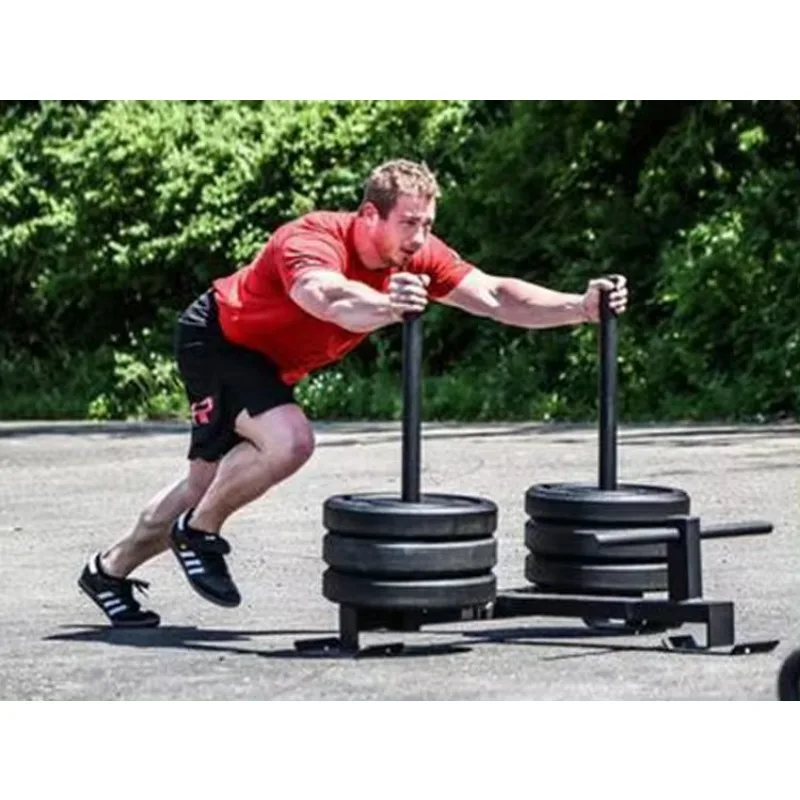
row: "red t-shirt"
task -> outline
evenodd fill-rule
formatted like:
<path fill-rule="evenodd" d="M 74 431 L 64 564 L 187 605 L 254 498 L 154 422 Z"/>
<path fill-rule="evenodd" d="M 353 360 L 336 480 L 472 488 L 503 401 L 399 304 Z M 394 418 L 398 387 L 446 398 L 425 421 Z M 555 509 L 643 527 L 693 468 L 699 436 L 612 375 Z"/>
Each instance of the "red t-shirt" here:
<path fill-rule="evenodd" d="M 294 279 L 302 268 L 311 266 L 328 268 L 340 272 L 349 279 L 360 281 L 379 291 L 385 291 L 393 269 L 369 270 L 360 262 L 352 240 L 356 213 L 313 212 L 278 228 L 252 262 L 231 275 L 215 280 L 213 284 L 222 331 L 228 340 L 263 353 L 278 366 L 282 379 L 288 384 L 294 384 L 310 372 L 338 360 L 362 342 L 370 333 L 353 332 L 310 315 L 294 302 L 289 295 Z M 431 280 L 427 291 L 431 298 L 438 299 L 452 291 L 472 268 L 442 241 L 430 235 L 425 244 L 403 269 L 408 272 L 429 274 Z"/>

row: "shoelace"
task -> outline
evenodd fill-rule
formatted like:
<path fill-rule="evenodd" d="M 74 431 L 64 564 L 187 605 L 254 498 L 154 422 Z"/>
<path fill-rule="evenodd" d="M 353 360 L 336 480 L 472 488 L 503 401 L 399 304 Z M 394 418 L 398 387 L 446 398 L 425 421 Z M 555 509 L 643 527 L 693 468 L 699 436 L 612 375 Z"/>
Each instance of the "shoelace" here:
<path fill-rule="evenodd" d="M 138 590 L 142 595 L 147 596 L 147 590 L 150 586 L 149 582 L 140 579 L 130 578 L 120 579 L 124 587 L 120 593 L 127 602 L 130 603 L 132 610 L 139 610 L 140 604 L 134 599 L 133 594 L 134 589 Z"/>
<path fill-rule="evenodd" d="M 126 578 L 124 582 L 131 584 L 131 586 L 139 591 L 146 596 L 147 594 L 147 590 L 150 586 L 149 582 L 140 579 L 130 578 Z"/>

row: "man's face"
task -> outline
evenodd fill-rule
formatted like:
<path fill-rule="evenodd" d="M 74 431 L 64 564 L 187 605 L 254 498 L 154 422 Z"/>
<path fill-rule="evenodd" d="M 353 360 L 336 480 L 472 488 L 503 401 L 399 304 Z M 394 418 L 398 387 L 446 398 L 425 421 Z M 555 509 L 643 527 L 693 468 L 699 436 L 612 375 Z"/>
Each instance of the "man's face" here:
<path fill-rule="evenodd" d="M 374 232 L 373 241 L 378 254 L 387 267 L 403 268 L 407 267 L 414 253 L 424 245 L 431 232 L 435 216 L 436 202 L 434 198 L 428 198 L 418 195 L 400 195 L 394 207 L 385 220 L 378 219 Z"/>

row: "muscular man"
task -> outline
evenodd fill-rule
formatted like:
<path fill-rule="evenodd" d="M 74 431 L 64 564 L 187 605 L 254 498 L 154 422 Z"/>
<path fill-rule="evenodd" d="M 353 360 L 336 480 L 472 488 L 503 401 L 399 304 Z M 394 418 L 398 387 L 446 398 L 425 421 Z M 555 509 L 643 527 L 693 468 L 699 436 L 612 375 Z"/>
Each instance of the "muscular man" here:
<path fill-rule="evenodd" d="M 159 625 L 158 614 L 142 609 L 132 590 L 147 584 L 128 577 L 140 564 L 171 548 L 190 585 L 205 599 L 223 606 L 238 606 L 241 597 L 224 561 L 231 545 L 219 534 L 227 518 L 302 467 L 314 450 L 314 438 L 310 423 L 295 400 L 292 387 L 308 373 L 340 360 L 374 330 L 402 321 L 404 313 L 424 311 L 429 298 L 508 325 L 530 329 L 598 322 L 601 290 L 610 290 L 610 303 L 616 314 L 624 311 L 628 300 L 624 278 L 591 280 L 584 294 L 561 293 L 520 279 L 492 275 L 467 262 L 432 233 L 439 188 L 427 166 L 397 159 L 375 168 L 365 183 L 362 201 L 356 213 L 314 212 L 281 226 L 249 265 L 217 281 L 179 317 L 176 336 L 177 361 L 192 411 L 187 476 L 160 491 L 144 508 L 131 533 L 88 560 L 78 584 L 115 626 L 140 627 Z"/>

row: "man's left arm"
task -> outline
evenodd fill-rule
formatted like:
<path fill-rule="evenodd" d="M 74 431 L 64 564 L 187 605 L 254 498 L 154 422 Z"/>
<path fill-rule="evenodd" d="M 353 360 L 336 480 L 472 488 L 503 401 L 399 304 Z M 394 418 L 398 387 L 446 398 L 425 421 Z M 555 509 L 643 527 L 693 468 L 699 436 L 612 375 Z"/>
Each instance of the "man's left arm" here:
<path fill-rule="evenodd" d="M 627 290 L 624 276 L 613 276 L 613 280 L 605 278 L 590 281 L 585 294 L 564 293 L 516 278 L 490 275 L 477 268 L 473 267 L 460 283 L 439 301 L 478 316 L 488 317 L 504 324 L 524 328 L 549 328 L 598 321 L 600 314 L 600 295 L 603 290 L 610 291 L 610 307 L 617 313 L 623 313 L 627 304 Z"/>

